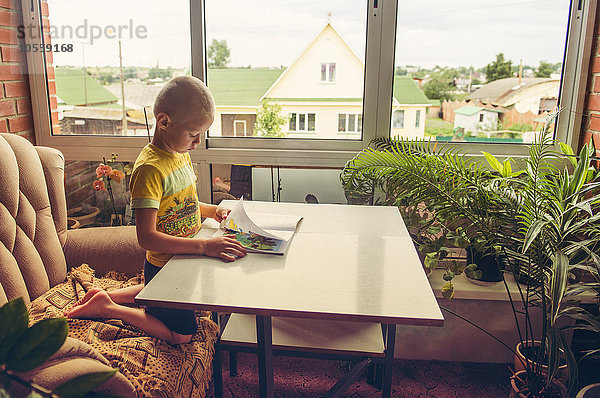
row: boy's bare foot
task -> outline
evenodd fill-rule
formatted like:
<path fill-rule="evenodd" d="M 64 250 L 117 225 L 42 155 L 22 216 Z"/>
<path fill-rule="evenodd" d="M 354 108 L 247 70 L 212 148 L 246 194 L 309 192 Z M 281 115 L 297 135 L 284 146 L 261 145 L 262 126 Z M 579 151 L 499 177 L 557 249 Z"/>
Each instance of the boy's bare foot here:
<path fill-rule="evenodd" d="M 89 301 L 92 297 L 100 291 L 104 290 L 103 289 L 97 288 L 91 288 L 91 289 L 87 291 L 83 298 L 82 298 L 75 303 L 74 307 L 82 305 Z"/>
<path fill-rule="evenodd" d="M 117 306 L 111 299 L 107 292 L 101 289 L 84 303 L 73 308 L 67 315 L 68 318 L 78 318 L 82 319 L 97 318 L 110 318 L 113 316 L 112 309 Z"/>

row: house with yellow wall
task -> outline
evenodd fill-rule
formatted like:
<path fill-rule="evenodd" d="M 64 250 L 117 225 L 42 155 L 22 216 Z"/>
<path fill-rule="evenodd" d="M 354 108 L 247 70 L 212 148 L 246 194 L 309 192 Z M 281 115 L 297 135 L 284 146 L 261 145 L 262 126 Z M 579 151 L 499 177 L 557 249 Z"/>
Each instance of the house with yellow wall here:
<path fill-rule="evenodd" d="M 268 100 L 281 106 L 283 114 L 290 119 L 283 130 L 289 138 L 360 139 L 362 131 L 362 111 L 364 76 L 364 62 L 329 22 L 286 69 L 237 68 L 208 70 L 208 87 L 214 95 L 218 114 L 210 131 L 210 136 L 249 137 L 260 135 L 254 131 L 257 110 L 262 100 Z M 426 112 L 429 101 L 411 78 L 395 76 L 394 89 L 392 129 L 393 136 L 423 137 Z"/>

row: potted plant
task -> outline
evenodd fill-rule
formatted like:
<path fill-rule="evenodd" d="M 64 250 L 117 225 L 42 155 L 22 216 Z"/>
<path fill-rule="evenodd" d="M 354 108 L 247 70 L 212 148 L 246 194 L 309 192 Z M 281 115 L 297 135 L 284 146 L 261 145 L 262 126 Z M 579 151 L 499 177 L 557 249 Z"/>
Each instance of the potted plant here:
<path fill-rule="evenodd" d="M 423 205 L 435 214 L 436 218 L 451 231 L 460 227 L 469 241 L 482 253 L 503 254 L 508 268 L 501 274 L 528 275 L 527 286 L 519 285 L 521 302 L 514 302 L 509 294 L 520 341 L 530 354 L 530 360 L 521 360 L 524 373 L 515 375 L 512 383 L 523 397 L 543 397 L 564 392 L 556 378 L 562 361 L 567 365 L 570 377 L 568 387 L 572 390 L 577 379 L 577 364 L 559 322 L 560 317 L 569 316 L 577 319 L 576 327 L 591 327 L 594 320 L 571 300 L 577 298 L 577 294 L 598 284 L 568 284 L 568 277 L 575 268 L 585 268 L 598 275 L 600 261 L 596 254 L 600 227 L 598 210 L 600 205 L 599 185 L 593 181 L 597 173 L 590 168 L 591 150 L 585 145 L 577 158 L 569 147 L 561 144 L 562 154 L 553 150 L 552 134 L 549 122 L 532 145 L 522 170 L 513 172 L 511 158 L 501 163 L 490 154 L 485 154 L 490 168 L 462 154 L 451 144 L 436 150 L 436 142 L 377 139 L 375 148 L 368 148 L 348 162 L 340 177 L 346 190 L 360 186 L 360 178 L 370 178 L 385 195 L 389 203 L 399 204 L 408 200 L 412 206 Z M 541 330 L 533 330 L 532 317 L 540 317 Z M 564 163 L 569 163 L 574 172 L 569 172 Z M 540 339 L 539 345 L 533 342 L 534 335 Z M 506 346 L 515 354 L 515 348 Z"/>
<path fill-rule="evenodd" d="M 88 225 L 93 224 L 100 212 L 99 208 L 95 206 L 92 206 L 86 203 L 81 204 L 83 205 L 69 209 L 67 213 L 68 219 L 72 219 L 79 224 L 72 223 L 75 225 L 78 225 L 78 227 L 82 227 Z"/>
<path fill-rule="evenodd" d="M 124 215 L 119 211 L 117 209 L 112 181 L 119 183 L 125 180 L 127 175 L 125 171 L 125 166 L 116 162 L 117 154 L 112 152 L 110 161 L 108 163 L 104 157 L 102 162 L 96 169 L 96 174 L 97 178 L 93 183 L 93 187 L 95 191 L 104 191 L 108 193 L 110 218 L 110 225 L 115 226 L 124 225 Z M 123 170 L 117 170 L 119 165 Z"/>

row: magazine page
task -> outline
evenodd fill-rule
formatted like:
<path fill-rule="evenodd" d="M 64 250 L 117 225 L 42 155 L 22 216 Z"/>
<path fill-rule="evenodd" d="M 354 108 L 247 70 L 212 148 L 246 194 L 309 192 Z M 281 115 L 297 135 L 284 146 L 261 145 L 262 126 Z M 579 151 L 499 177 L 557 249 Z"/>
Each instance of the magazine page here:
<path fill-rule="evenodd" d="M 243 201 L 241 198 L 233 208 L 228 217 L 220 223 L 220 227 L 227 231 L 219 234 L 233 233 L 238 241 L 247 249 L 251 251 L 275 254 L 283 254 L 287 248 L 289 242 L 293 235 L 297 224 L 302 217 L 274 216 L 266 214 L 257 213 L 259 221 L 263 222 L 270 228 L 267 230 L 262 228 L 254 222 L 246 212 L 243 205 Z M 272 228 L 285 228 L 285 230 L 270 229 Z M 293 224 L 293 230 L 289 230 Z"/>

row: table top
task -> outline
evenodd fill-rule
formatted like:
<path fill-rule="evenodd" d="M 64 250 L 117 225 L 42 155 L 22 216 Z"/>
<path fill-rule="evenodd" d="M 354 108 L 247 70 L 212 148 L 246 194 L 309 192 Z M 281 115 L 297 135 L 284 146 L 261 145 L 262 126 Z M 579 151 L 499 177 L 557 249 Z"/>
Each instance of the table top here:
<path fill-rule="evenodd" d="M 322 319 L 439 326 L 443 325 L 443 317 L 397 208 L 391 207 L 277 203 L 265 202 L 245 202 L 246 212 L 278 213 L 304 216 L 288 249 L 284 256 L 256 253 L 252 253 L 229 264 L 207 256 L 174 256 L 135 299 L 138 303 L 165 307 L 188 308 L 247 314 Z M 214 220 L 206 220 L 201 231 L 201 237 L 211 236 L 217 226 Z"/>

